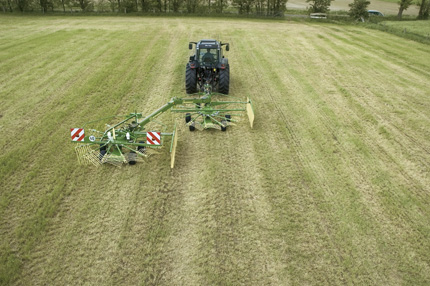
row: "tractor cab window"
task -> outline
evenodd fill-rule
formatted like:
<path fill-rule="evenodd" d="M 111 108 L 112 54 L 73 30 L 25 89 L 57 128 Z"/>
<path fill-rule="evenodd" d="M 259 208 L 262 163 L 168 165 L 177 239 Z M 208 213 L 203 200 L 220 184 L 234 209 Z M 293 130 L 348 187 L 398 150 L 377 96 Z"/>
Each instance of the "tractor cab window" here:
<path fill-rule="evenodd" d="M 218 60 L 217 55 L 217 50 L 215 49 L 203 49 L 201 50 L 200 51 L 200 56 L 199 58 L 201 63 L 206 64 L 216 64 Z"/>

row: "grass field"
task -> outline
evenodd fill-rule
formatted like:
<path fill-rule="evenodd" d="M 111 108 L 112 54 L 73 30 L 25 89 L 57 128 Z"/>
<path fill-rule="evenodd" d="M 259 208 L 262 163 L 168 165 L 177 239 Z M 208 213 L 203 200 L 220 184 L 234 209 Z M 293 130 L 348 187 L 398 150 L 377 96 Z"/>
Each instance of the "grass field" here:
<path fill-rule="evenodd" d="M 429 21 L 403 21 L 399 22 L 395 21 L 386 21 L 382 23 L 386 26 L 396 30 L 402 32 L 412 33 L 430 39 L 430 25 Z"/>
<path fill-rule="evenodd" d="M 0 163 L 0 285 L 430 285 L 430 88 L 430 50 L 428 46 L 377 31 L 354 26 L 276 21 L 189 18 L 77 17 L 9 17 L 1 15 L 0 20 Z M 189 56 L 188 43 L 203 38 L 217 38 L 230 43 L 231 95 L 253 98 L 256 112 L 255 129 L 250 129 L 246 120 L 226 131 L 190 132 L 181 124 L 175 168 L 170 170 L 168 150 L 142 164 L 118 168 L 109 165 L 98 168 L 78 165 L 70 138 L 70 129 L 92 119 L 136 111 L 147 114 L 167 102 L 172 96 L 184 96 L 185 64 Z M 165 123 L 183 122 L 183 118 L 166 113 L 162 118 Z"/>

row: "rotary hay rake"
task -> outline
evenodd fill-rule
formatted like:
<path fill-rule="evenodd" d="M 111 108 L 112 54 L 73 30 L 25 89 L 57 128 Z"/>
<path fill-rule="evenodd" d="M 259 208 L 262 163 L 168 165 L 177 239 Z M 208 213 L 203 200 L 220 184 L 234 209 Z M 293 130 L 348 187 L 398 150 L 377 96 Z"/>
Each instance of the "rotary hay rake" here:
<path fill-rule="evenodd" d="M 241 112 L 247 113 L 251 128 L 253 127 L 254 115 L 252 103 L 249 98 L 245 101 L 230 96 L 217 93 L 212 93 L 210 85 L 205 85 L 203 92 L 194 94 L 187 98 L 173 98 L 167 103 L 149 115 L 143 118 L 142 113 L 131 113 L 122 120 L 116 123 L 110 123 L 119 116 L 108 117 L 86 123 L 80 128 L 71 128 L 72 142 L 79 143 L 75 148 L 79 163 L 98 166 L 102 164 L 107 163 L 117 166 L 121 166 L 125 163 L 133 165 L 156 153 L 170 140 L 171 169 L 174 167 L 178 134 L 176 124 L 171 132 L 166 132 L 168 126 L 157 121 L 156 117 L 169 110 L 174 113 L 180 113 L 185 114 L 185 121 L 190 131 L 209 129 L 218 129 L 224 132 L 230 126 L 235 125 L 238 121 L 232 117 L 242 116 Z M 104 126 L 104 131 L 100 131 Z M 105 123 L 109 120 L 110 124 Z"/>

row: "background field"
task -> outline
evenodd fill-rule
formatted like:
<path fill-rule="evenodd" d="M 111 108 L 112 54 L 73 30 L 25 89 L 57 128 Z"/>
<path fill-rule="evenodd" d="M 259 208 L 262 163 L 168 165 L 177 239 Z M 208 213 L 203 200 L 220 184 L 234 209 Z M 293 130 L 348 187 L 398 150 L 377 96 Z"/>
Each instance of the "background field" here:
<path fill-rule="evenodd" d="M 404 21 L 400 22 L 396 21 L 386 21 L 382 23 L 387 27 L 394 29 L 403 33 L 412 33 L 416 35 L 430 39 L 430 25 L 428 21 Z"/>
<path fill-rule="evenodd" d="M 430 50 L 428 46 L 377 31 L 351 26 L 288 22 L 191 18 L 49 17 L 12 17 L 0 16 L 0 35 L 0 184 L 0 283 L 16 285 L 393 285 L 428 285 L 430 281 L 430 88 Z M 203 38 L 216 38 L 230 42 L 231 95 L 250 96 L 255 102 L 256 117 L 255 128 L 251 130 L 246 120 L 226 132 L 212 131 L 191 133 L 182 126 L 179 138 L 175 168 L 170 171 L 168 151 L 141 164 L 119 168 L 104 166 L 99 168 L 78 166 L 69 130 L 89 120 L 137 110 L 147 114 L 173 97 L 185 95 L 184 80 L 185 64 L 189 54 L 186 43 Z M 162 119 L 169 124 L 184 121 L 167 113 Z"/>
<path fill-rule="evenodd" d="M 377 10 L 381 12 L 386 16 L 391 15 L 397 15 L 399 10 L 398 0 L 371 0 L 368 9 L 373 10 Z M 331 12 L 336 13 L 336 11 L 349 11 L 350 9 L 349 4 L 353 2 L 353 0 L 335 0 L 331 2 L 330 9 Z M 309 3 L 306 2 L 306 0 L 288 0 L 286 7 L 287 7 L 287 10 L 302 9 L 306 9 L 309 7 Z M 403 16 L 417 16 L 419 9 L 417 5 L 411 5 L 407 10 L 403 12 Z"/>

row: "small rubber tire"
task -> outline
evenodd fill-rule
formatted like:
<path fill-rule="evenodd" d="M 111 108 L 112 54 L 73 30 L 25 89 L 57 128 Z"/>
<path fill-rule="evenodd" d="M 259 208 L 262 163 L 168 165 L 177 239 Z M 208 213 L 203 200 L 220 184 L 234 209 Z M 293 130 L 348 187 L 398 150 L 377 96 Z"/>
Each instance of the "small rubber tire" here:
<path fill-rule="evenodd" d="M 226 127 L 221 126 L 221 131 L 224 132 L 227 130 L 227 126 L 224 126 Z M 224 121 L 221 121 L 222 124 L 226 124 L 226 121 L 222 120 Z"/>
<path fill-rule="evenodd" d="M 129 163 L 129 165 L 135 165 L 136 164 L 136 160 L 130 160 Z M 135 154 L 135 155 L 132 156 L 138 156 L 136 155 L 134 151 L 130 151 L 131 154 Z"/>
<path fill-rule="evenodd" d="M 190 113 L 186 113 L 185 120 L 186 123 L 189 123 L 191 120 L 191 114 Z"/>
<path fill-rule="evenodd" d="M 137 151 L 140 151 L 142 153 L 145 151 L 146 147 L 144 146 L 138 146 Z M 146 142 L 142 141 L 140 141 L 138 142 L 143 144 Z"/>
<path fill-rule="evenodd" d="M 191 131 L 195 131 L 195 126 L 191 125 L 189 125 L 189 130 Z"/>
<path fill-rule="evenodd" d="M 231 115 L 227 115 L 229 114 L 225 115 L 226 120 L 229 122 L 231 122 Z"/>
<path fill-rule="evenodd" d="M 106 149 L 101 149 L 100 151 L 99 160 L 102 161 L 103 157 L 106 155 L 107 151 Z"/>

